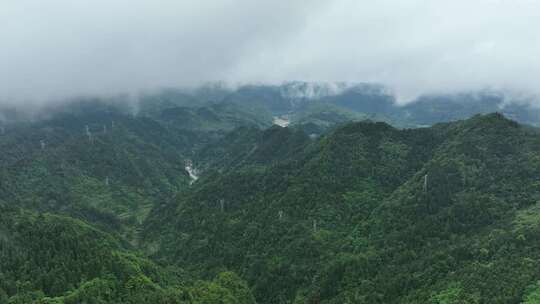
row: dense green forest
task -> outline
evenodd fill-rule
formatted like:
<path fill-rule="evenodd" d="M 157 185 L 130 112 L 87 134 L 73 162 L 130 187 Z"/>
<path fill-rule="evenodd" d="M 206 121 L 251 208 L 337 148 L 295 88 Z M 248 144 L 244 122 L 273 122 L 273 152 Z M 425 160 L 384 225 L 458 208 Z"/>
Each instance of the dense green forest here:
<path fill-rule="evenodd" d="M 277 130 L 263 131 L 250 153 L 242 157 L 243 163 L 223 161 L 232 165 L 206 174 L 190 190 L 165 206 L 154 209 L 144 225 L 150 257 L 172 263 L 208 278 L 224 267 L 240 273 L 252 287 L 256 298 L 263 303 L 491 303 L 518 303 L 530 293 L 539 277 L 537 261 L 540 253 L 536 244 L 540 169 L 537 152 L 540 147 L 540 139 L 536 133 L 496 113 L 459 122 L 437 125 L 431 128 L 399 130 L 383 123 L 364 122 L 346 125 L 317 140 L 307 141 L 301 149 L 289 142 L 297 136 L 292 130 L 281 129 L 279 136 L 272 136 Z M 265 155 L 263 148 L 266 140 L 279 149 Z M 224 155 L 221 145 L 217 145 L 217 155 Z"/>
<path fill-rule="evenodd" d="M 35 120 L 2 124 L 0 141 L 0 303 L 326 303 L 540 303 L 540 134 L 536 128 L 522 125 L 499 114 L 477 115 L 468 119 L 434 124 L 424 128 L 395 128 L 404 124 L 394 120 L 387 105 L 379 105 L 375 113 L 368 111 L 369 104 L 354 110 L 345 95 L 327 102 L 298 105 L 292 113 L 276 88 L 247 87 L 232 93 L 222 89 L 201 89 L 196 96 L 170 91 L 142 100 L 136 116 L 126 104 L 85 100 Z M 288 115 L 292 122 L 289 127 L 271 126 L 275 115 Z M 348 92 L 382 100 L 389 97 L 374 89 L 368 92 Z M 260 103 L 248 104 L 249 97 L 264 95 Z"/>

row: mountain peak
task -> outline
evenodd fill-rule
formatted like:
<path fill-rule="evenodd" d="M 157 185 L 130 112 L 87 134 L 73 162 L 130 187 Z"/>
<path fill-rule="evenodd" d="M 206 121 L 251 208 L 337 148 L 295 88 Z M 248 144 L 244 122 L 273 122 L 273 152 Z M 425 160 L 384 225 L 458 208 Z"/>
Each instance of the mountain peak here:
<path fill-rule="evenodd" d="M 519 124 L 513 120 L 509 119 L 503 114 L 499 112 L 492 112 L 494 113 L 482 114 L 478 114 L 472 117 L 468 120 L 466 120 L 467 124 L 471 126 L 482 127 L 505 127 L 518 128 Z"/>

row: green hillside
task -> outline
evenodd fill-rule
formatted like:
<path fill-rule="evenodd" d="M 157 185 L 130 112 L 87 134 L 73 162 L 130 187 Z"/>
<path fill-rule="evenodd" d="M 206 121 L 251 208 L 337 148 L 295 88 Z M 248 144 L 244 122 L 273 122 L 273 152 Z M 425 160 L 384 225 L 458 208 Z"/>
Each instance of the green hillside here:
<path fill-rule="evenodd" d="M 311 120 L 327 111 L 342 118 L 316 138 L 308 135 L 304 126 L 270 127 L 267 113 L 233 104 L 198 107 L 171 107 L 159 114 L 133 116 L 119 110 L 65 111 L 40 121 L 6 125 L 0 139 L 0 303 L 429 303 L 537 303 L 540 292 L 540 242 L 539 236 L 540 164 L 540 138 L 536 129 L 522 126 L 498 114 L 478 115 L 470 119 L 418 129 L 397 129 L 384 122 L 346 122 L 347 112 L 326 105 L 305 114 Z M 196 181 L 187 170 L 188 163 L 197 175 Z"/>
<path fill-rule="evenodd" d="M 245 282 L 232 272 L 222 271 L 212 278 L 203 281 L 179 268 L 156 264 L 138 251 L 141 225 L 151 210 L 189 187 L 190 178 L 185 166 L 196 148 L 219 137 L 235 125 L 253 125 L 257 120 L 239 117 L 229 124 L 215 124 L 212 129 L 198 129 L 197 126 L 208 121 L 204 116 L 191 120 L 196 127 L 176 124 L 183 116 L 167 121 L 146 117 L 134 117 L 120 109 L 113 109 L 85 102 L 71 106 L 45 120 L 7 124 L 0 135 L 0 165 L 0 303 L 254 303 L 253 297 Z M 216 113 L 218 121 L 231 121 L 233 106 L 228 105 L 229 113 Z"/>
<path fill-rule="evenodd" d="M 306 143 L 303 150 L 291 149 L 286 160 L 233 167 L 210 173 L 195 184 L 192 190 L 178 197 L 176 201 L 152 214 L 147 223 L 148 239 L 154 249 L 151 256 L 186 268 L 209 278 L 222 268 L 235 270 L 247 280 L 259 303 L 519 303 L 539 278 L 536 262 L 540 254 L 535 239 L 537 201 L 539 197 L 537 152 L 540 145 L 538 136 L 496 113 L 450 124 L 443 124 L 427 129 L 397 130 L 383 123 L 359 123 L 347 125 L 318 140 Z"/>
<path fill-rule="evenodd" d="M 46 303 L 50 304 L 73 303 L 213 303 L 255 303 L 247 286 L 238 276 L 230 272 L 219 273 L 212 281 L 195 281 L 178 269 L 163 268 L 139 254 L 130 252 L 110 235 L 83 222 L 67 217 L 49 214 L 36 214 L 26 211 L 14 209 L 2 204 L 0 210 L 0 303 Z"/>

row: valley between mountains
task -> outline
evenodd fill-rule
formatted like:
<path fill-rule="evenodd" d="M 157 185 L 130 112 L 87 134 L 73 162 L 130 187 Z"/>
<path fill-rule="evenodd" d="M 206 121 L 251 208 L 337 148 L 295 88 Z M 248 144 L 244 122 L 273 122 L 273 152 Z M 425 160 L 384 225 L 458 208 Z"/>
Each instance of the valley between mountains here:
<path fill-rule="evenodd" d="M 0 140 L 0 303 L 241 303 L 325 303 L 537 303 L 540 294 L 540 134 L 523 109 L 513 108 L 512 112 L 475 114 L 462 103 L 442 119 L 427 98 L 406 109 L 380 102 L 391 97 L 376 88 L 357 87 L 337 94 L 305 95 L 288 88 L 246 87 L 230 93 L 214 87 L 190 94 L 171 91 L 143 98 L 134 113 L 132 105 L 119 100 L 80 100 L 33 119 L 5 110 Z M 486 110 L 497 97 L 479 97 Z M 364 102 L 346 103 L 352 96 Z"/>

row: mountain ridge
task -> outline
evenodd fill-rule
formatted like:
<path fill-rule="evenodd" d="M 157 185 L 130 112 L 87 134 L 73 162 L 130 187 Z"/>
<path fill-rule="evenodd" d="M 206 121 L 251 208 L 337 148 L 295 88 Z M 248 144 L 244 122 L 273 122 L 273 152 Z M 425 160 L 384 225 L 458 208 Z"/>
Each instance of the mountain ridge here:
<path fill-rule="evenodd" d="M 230 112 L 183 107 L 166 121 L 159 115 L 134 116 L 106 110 L 64 114 L 39 122 L 10 126 L 0 137 L 2 150 L 0 176 L 0 254 L 5 260 L 0 272 L 0 303 L 75 303 L 96 298 L 105 303 L 208 303 L 226 297 L 230 303 L 441 303 L 518 302 L 536 292 L 540 274 L 535 269 L 540 250 L 537 244 L 540 161 L 540 138 L 535 128 L 518 124 L 499 113 L 477 115 L 469 119 L 435 124 L 424 128 L 397 128 L 388 123 L 375 121 L 340 122 L 316 136 L 310 136 L 302 125 L 268 127 L 268 114 L 231 116 L 241 105 L 226 105 Z M 14 254 L 22 251 L 35 266 L 24 265 Z M 186 170 L 188 164 L 199 176 L 194 182 Z M 58 259 L 66 261 L 74 270 L 64 269 Z"/>

